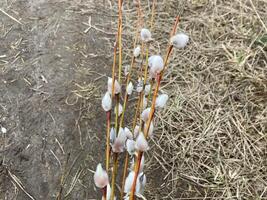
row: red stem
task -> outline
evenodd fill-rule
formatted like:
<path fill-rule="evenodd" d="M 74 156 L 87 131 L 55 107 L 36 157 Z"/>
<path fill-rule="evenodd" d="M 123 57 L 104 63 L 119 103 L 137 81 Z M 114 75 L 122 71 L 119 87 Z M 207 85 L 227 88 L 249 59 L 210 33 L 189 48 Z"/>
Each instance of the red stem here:
<path fill-rule="evenodd" d="M 107 125 L 106 132 L 107 130 L 106 135 L 106 169 L 107 173 L 109 169 L 110 151 L 110 127 L 111 115 L 111 111 L 107 111 L 109 112 L 106 112 L 106 117 Z"/>
<path fill-rule="evenodd" d="M 103 189 L 102 187 L 102 191 L 104 200 L 107 200 L 107 187 L 106 185 Z"/>

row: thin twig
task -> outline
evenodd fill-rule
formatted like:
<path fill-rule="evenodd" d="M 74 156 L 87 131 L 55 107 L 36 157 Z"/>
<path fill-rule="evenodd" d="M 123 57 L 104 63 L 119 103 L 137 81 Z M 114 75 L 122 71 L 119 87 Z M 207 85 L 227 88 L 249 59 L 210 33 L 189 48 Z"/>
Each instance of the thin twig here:
<path fill-rule="evenodd" d="M 26 191 L 23 186 L 21 182 L 18 178 L 16 178 L 18 177 L 13 174 L 7 169 L 9 177 L 11 178 L 13 182 L 15 182 L 16 185 L 27 195 L 30 199 L 35 200 L 35 198 Z"/>
<path fill-rule="evenodd" d="M 106 119 L 107 123 L 106 127 L 107 125 L 106 130 L 106 169 L 107 173 L 109 171 L 110 155 L 110 129 L 111 115 L 111 111 L 107 111 L 109 112 L 106 112 Z"/>
<path fill-rule="evenodd" d="M 0 10 L 1 12 L 10 18 L 14 21 L 20 24 L 21 25 L 22 25 L 24 24 L 12 16 L 8 14 L 8 13 L 1 9 Z"/>

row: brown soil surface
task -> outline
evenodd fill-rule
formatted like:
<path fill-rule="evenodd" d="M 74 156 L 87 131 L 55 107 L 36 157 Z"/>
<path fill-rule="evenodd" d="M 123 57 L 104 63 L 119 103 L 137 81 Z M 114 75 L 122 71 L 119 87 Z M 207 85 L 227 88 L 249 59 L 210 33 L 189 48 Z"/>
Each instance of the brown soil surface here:
<path fill-rule="evenodd" d="M 64 189 L 61 195 L 66 195 L 66 199 L 91 199 L 96 198 L 96 192 L 91 178 L 93 170 L 102 157 L 100 152 L 104 151 L 104 145 L 100 142 L 103 137 L 104 121 L 99 99 L 101 90 L 106 81 L 105 73 L 109 73 L 110 61 L 109 52 L 111 48 L 109 38 L 115 38 L 109 29 L 112 18 L 104 8 L 108 5 L 100 5 L 99 1 L 29 0 L 18 0 L 16 1 L 1 1 L 0 6 L 6 13 L 20 21 L 21 24 L 0 11 L 0 71 L 0 125 L 7 128 L 7 133 L 0 138 L 1 145 L 0 150 L 0 199 L 30 199 L 30 195 L 35 199 L 54 199 L 60 190 L 61 177 L 64 173 Z M 91 28 L 86 24 L 91 19 Z"/>

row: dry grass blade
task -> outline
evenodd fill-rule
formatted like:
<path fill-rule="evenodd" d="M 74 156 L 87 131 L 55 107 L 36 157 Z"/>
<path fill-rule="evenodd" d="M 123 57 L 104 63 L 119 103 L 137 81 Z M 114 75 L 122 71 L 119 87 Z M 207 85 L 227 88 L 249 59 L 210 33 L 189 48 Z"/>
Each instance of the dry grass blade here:
<path fill-rule="evenodd" d="M 36 199 L 26 191 L 22 183 L 17 177 L 17 175 L 16 177 L 13 173 L 9 172 L 11 171 L 7 169 L 8 173 L 9 176 L 16 185 L 31 199 L 34 200 Z"/>
<path fill-rule="evenodd" d="M 67 191 L 64 197 L 65 197 L 65 198 L 69 196 L 73 190 L 76 184 L 79 179 L 79 178 L 83 171 L 83 169 L 79 169 L 79 171 L 78 169 L 71 182 L 71 184 L 69 190 Z"/>
<path fill-rule="evenodd" d="M 6 12 L 4 10 L 0 9 L 0 13 L 1 12 L 5 15 L 12 19 L 14 21 L 20 24 L 21 25 L 23 25 L 23 23 L 18 20 L 17 19 Z"/>

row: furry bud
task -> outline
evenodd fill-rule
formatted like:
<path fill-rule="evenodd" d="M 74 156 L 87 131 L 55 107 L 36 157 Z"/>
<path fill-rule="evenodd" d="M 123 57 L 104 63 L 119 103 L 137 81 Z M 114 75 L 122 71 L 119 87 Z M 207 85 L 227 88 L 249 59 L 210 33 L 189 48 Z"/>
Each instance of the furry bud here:
<path fill-rule="evenodd" d="M 116 138 L 116 133 L 114 127 L 112 127 L 110 131 L 110 144 L 113 144 Z"/>
<path fill-rule="evenodd" d="M 187 44 L 189 40 L 189 36 L 183 33 L 179 33 L 177 34 L 170 39 L 170 41 L 171 45 L 172 45 L 177 48 L 184 48 Z"/>
<path fill-rule="evenodd" d="M 1 131 L 4 135 L 5 134 L 7 133 L 7 129 L 5 127 L 1 127 Z"/>
<path fill-rule="evenodd" d="M 151 107 L 147 108 L 142 112 L 141 117 L 144 122 L 146 122 L 148 119 L 150 114 L 151 108 L 149 108 Z"/>
<path fill-rule="evenodd" d="M 152 73 L 156 73 L 155 74 L 159 73 L 163 70 L 164 66 L 164 62 L 161 56 L 157 55 L 153 57 L 152 58 L 150 62 L 151 68 L 150 68 Z"/>
<path fill-rule="evenodd" d="M 166 104 L 168 100 L 168 95 L 166 94 L 162 94 L 158 96 L 156 100 L 155 107 L 159 108 L 163 108 Z"/>
<path fill-rule="evenodd" d="M 133 53 L 135 58 L 136 58 L 140 55 L 141 49 L 139 45 L 134 49 L 134 52 Z"/>
<path fill-rule="evenodd" d="M 124 144 L 126 140 L 127 138 L 127 137 L 123 128 L 120 127 L 118 135 L 118 139 L 120 139 Z"/>
<path fill-rule="evenodd" d="M 127 138 L 125 134 L 123 129 L 121 127 L 120 129 L 117 137 L 112 145 L 112 151 L 116 153 L 120 153 L 124 151 L 125 143 Z"/>
<path fill-rule="evenodd" d="M 139 172 L 143 172 L 145 163 L 145 158 L 143 153 L 141 160 Z M 133 157 L 132 160 L 130 162 L 130 168 L 129 169 L 133 171 L 134 171 L 135 164 L 135 160 Z M 137 152 L 136 153 L 137 155 Z"/>
<path fill-rule="evenodd" d="M 125 181 L 124 192 L 127 194 L 131 192 L 131 189 L 133 184 L 135 173 L 134 171 L 131 171 L 128 175 Z"/>
<path fill-rule="evenodd" d="M 143 133 L 141 132 L 140 132 L 136 140 L 136 150 L 143 152 L 147 151 L 149 148 L 147 140 L 145 138 Z"/>
<path fill-rule="evenodd" d="M 112 101 L 110 95 L 109 91 L 108 93 L 107 91 L 102 99 L 102 108 L 107 112 L 111 110 L 112 105 Z"/>
<path fill-rule="evenodd" d="M 142 171 L 138 176 L 137 179 L 136 183 L 136 187 L 135 194 L 136 196 L 141 198 L 144 191 L 144 189 L 146 182 L 146 177 Z M 133 171 L 131 171 L 127 177 L 125 183 L 124 192 L 126 193 L 125 200 L 129 200 L 129 195 L 131 191 L 134 180 L 135 172 Z"/>
<path fill-rule="evenodd" d="M 141 160 L 139 172 L 143 172 L 145 163 L 145 158 L 143 153 Z M 134 170 L 135 163 L 135 159 L 133 157 L 130 163 L 130 170 Z"/>
<path fill-rule="evenodd" d="M 119 103 L 118 115 L 120 116 L 122 114 L 123 108 L 121 104 Z M 114 114 L 116 114 L 116 105 L 114 109 Z"/>
<path fill-rule="evenodd" d="M 137 139 L 138 133 L 139 135 L 139 130 L 140 126 L 138 125 L 136 125 L 134 129 L 134 134 L 133 134 L 135 139 L 136 137 Z"/>
<path fill-rule="evenodd" d="M 135 151 L 135 141 L 134 140 L 128 139 L 126 142 L 126 147 L 127 151 L 129 154 L 130 155 L 134 155 Z"/>
<path fill-rule="evenodd" d="M 143 194 L 146 183 L 146 177 L 144 173 L 142 171 L 138 176 L 137 182 L 138 182 L 136 189 L 136 195 L 139 196 Z"/>
<path fill-rule="evenodd" d="M 149 70 L 149 79 L 155 79 L 157 76 L 156 72 L 153 71 L 151 67 Z"/>
<path fill-rule="evenodd" d="M 103 169 L 101 164 L 98 164 L 96 170 L 95 174 L 94 175 L 94 181 L 96 186 L 100 188 L 103 188 L 108 185 L 109 181 L 107 172 Z"/>
<path fill-rule="evenodd" d="M 142 92 L 143 88 L 143 80 L 139 78 L 137 85 L 136 90 L 138 93 Z"/>
<path fill-rule="evenodd" d="M 142 29 L 141 30 L 141 34 L 140 32 L 141 36 L 141 40 L 144 42 L 147 42 L 152 40 L 151 33 L 148 29 L 144 28 Z"/>
<path fill-rule="evenodd" d="M 148 85 L 145 85 L 145 95 L 148 95 L 149 94 L 151 89 L 151 85 L 150 84 L 146 84 Z"/>
<path fill-rule="evenodd" d="M 148 60 L 148 65 L 151 69 L 152 65 L 152 62 L 156 55 L 153 55 L 149 57 Z"/>
<path fill-rule="evenodd" d="M 126 127 L 124 129 L 125 136 L 126 134 L 127 139 L 133 139 L 133 135 L 131 131 Z"/>
<path fill-rule="evenodd" d="M 119 94 L 121 91 L 121 87 L 117 80 L 115 80 L 114 85 L 114 92 L 115 94 Z M 108 91 L 111 95 L 112 93 L 112 81 L 113 83 L 112 78 L 108 77 Z"/>
<path fill-rule="evenodd" d="M 126 91 L 128 95 L 131 95 L 133 91 L 133 87 L 134 89 L 132 82 L 128 82 L 130 83 L 127 85 Z"/>

